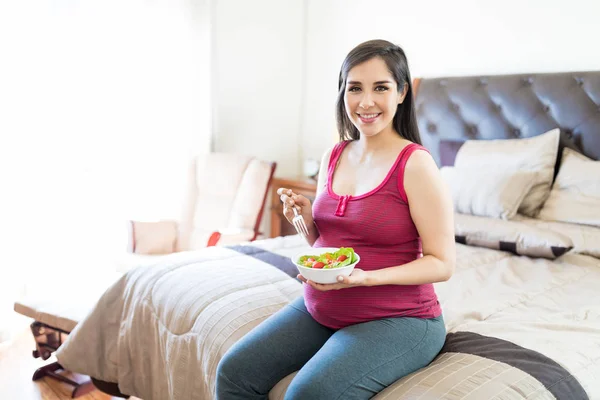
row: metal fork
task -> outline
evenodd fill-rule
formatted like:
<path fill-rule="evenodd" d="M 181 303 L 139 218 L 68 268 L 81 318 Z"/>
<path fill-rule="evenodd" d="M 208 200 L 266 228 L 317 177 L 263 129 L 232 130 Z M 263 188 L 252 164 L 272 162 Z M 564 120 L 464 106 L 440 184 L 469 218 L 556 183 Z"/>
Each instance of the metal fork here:
<path fill-rule="evenodd" d="M 300 235 L 306 239 L 309 235 L 308 229 L 302 216 L 298 212 L 295 206 L 292 207 L 295 216 L 292 220 L 292 223 L 296 230 Z"/>

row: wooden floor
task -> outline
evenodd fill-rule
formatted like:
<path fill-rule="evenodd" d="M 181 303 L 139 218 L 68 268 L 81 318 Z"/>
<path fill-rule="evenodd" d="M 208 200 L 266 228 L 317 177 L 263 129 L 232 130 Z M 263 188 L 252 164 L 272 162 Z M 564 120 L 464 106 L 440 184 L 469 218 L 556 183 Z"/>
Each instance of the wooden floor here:
<path fill-rule="evenodd" d="M 11 343 L 0 344 L 0 400 L 55 400 L 70 399 L 72 389 L 70 385 L 45 377 L 35 382 L 31 379 L 36 369 L 57 360 L 52 357 L 45 361 L 32 357 L 32 350 L 36 347 L 33 337 L 28 330 L 20 335 Z M 112 397 L 96 390 L 76 399 L 81 400 L 123 400 L 120 398 Z M 70 373 L 64 375 L 71 379 L 79 382 L 89 379 L 85 376 Z M 133 396 L 130 400 L 137 400 Z"/>

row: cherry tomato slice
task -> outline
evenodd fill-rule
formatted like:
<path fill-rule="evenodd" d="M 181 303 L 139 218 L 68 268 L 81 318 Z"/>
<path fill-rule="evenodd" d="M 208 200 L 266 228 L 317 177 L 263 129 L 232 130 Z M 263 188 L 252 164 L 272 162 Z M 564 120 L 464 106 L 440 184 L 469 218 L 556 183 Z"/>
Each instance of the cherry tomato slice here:
<path fill-rule="evenodd" d="M 312 268 L 318 269 L 322 269 L 323 268 L 325 264 L 322 262 L 316 262 L 313 266 Z"/>
<path fill-rule="evenodd" d="M 347 258 L 347 256 L 345 255 L 340 255 L 337 259 L 338 262 L 342 262 L 346 260 Z"/>

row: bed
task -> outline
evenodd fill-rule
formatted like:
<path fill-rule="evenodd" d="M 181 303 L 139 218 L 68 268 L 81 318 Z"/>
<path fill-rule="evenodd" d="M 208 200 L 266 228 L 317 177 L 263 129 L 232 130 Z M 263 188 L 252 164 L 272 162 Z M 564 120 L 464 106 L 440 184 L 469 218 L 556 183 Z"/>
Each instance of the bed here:
<path fill-rule="evenodd" d="M 415 399 L 600 399 L 600 207 L 600 167 L 600 93 L 600 72 L 560 73 L 425 79 L 415 80 L 417 116 L 423 141 L 443 170 L 456 204 L 457 269 L 451 280 L 435 285 L 442 306 L 448 334 L 443 350 L 430 365 L 398 381 L 374 397 L 378 400 Z M 93 377 L 99 388 L 147 399 L 213 399 L 216 366 L 224 353 L 236 341 L 269 316 L 302 293 L 290 256 L 310 249 L 298 236 L 286 236 L 235 246 L 211 248 L 164 257 L 160 262 L 131 269 L 114 283 L 73 330 L 55 354 L 63 367 Z M 293 374 L 280 381 L 269 393 L 269 399 L 282 399 Z"/>

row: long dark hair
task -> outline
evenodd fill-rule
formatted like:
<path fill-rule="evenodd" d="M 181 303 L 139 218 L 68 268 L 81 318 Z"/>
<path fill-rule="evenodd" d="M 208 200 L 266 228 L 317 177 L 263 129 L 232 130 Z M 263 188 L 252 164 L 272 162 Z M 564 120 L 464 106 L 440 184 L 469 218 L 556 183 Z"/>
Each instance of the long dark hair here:
<path fill-rule="evenodd" d="M 345 108 L 344 96 L 347 76 L 350 70 L 355 66 L 376 57 L 380 57 L 386 64 L 388 69 L 397 83 L 398 91 L 401 92 L 406 84 L 408 88 L 403 104 L 398 104 L 393 121 L 393 127 L 400 136 L 412 142 L 422 144 L 417 123 L 414 103 L 412 82 L 405 53 L 401 47 L 385 40 L 372 40 L 363 43 L 352 49 L 346 57 L 342 65 L 339 76 L 338 93 L 336 108 L 337 129 L 342 141 L 347 139 L 358 140 L 360 136 L 359 132 L 347 115 Z"/>

